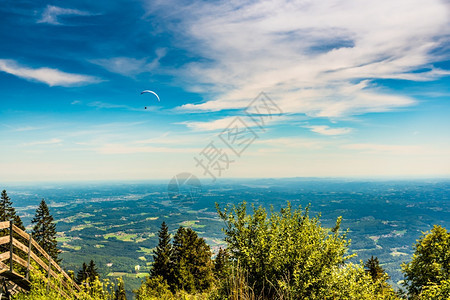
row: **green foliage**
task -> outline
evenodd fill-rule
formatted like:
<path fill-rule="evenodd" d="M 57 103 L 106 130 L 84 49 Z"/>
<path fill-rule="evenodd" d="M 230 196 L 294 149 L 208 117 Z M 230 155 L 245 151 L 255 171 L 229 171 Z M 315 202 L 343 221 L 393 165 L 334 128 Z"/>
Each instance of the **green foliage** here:
<path fill-rule="evenodd" d="M 167 281 L 171 280 L 170 279 L 171 273 L 171 265 L 172 247 L 170 241 L 170 235 L 168 231 L 168 228 L 165 222 L 163 222 L 160 229 L 159 234 L 159 242 L 154 255 L 153 256 L 154 261 L 153 266 L 151 272 L 152 277 L 160 276 Z"/>
<path fill-rule="evenodd" d="M 220 216 L 225 222 L 225 232 L 228 249 L 233 265 L 231 275 L 223 281 L 219 289 L 217 298 L 242 299 L 395 299 L 394 292 L 385 282 L 388 277 L 384 275 L 374 280 L 364 270 L 363 265 L 345 264 L 350 257 L 345 255 L 349 243 L 346 239 L 346 234 L 339 234 L 341 218 L 337 219 L 335 226 L 331 229 L 324 228 L 320 225 L 319 217 L 311 218 L 308 210 L 294 209 L 289 204 L 279 212 L 272 211 L 269 216 L 263 207 L 253 208 L 253 215 L 247 214 L 246 202 L 242 202 L 239 206 L 227 207 L 222 211 L 217 204 L 217 210 Z"/>
<path fill-rule="evenodd" d="M 160 299 L 169 299 L 173 297 L 170 287 L 166 280 L 161 276 L 158 275 L 153 277 L 147 277 L 145 282 L 141 285 L 139 289 L 135 291 L 136 297 L 137 300 Z"/>
<path fill-rule="evenodd" d="M 92 259 L 89 264 L 83 263 L 82 267 L 77 273 L 76 282 L 79 284 L 83 284 L 81 283 L 88 281 L 86 280 L 90 280 L 90 282 L 94 282 L 97 277 L 98 279 L 99 275 L 97 271 L 97 267 Z"/>
<path fill-rule="evenodd" d="M 271 298 L 278 290 L 288 288 L 301 298 L 312 297 L 325 287 L 331 276 L 333 267 L 342 265 L 350 257 L 344 255 L 349 243 L 343 235 L 339 234 L 340 217 L 337 221 L 335 227 L 331 230 L 321 227 L 318 217 L 310 219 L 308 208 L 304 211 L 300 209 L 293 210 L 290 203 L 278 213 L 272 210 L 269 217 L 263 207 L 253 208 L 253 215 L 247 214 L 245 201 L 238 206 L 226 207 L 222 212 L 217 205 L 218 214 L 225 222 L 225 230 L 226 240 L 232 259 L 239 262 L 240 266 L 248 272 L 248 284 L 252 287 L 256 294 Z"/>
<path fill-rule="evenodd" d="M 365 270 L 371 277 L 374 282 L 382 278 L 385 274 L 385 273 L 384 269 L 380 266 L 378 258 L 372 256 L 371 258 L 367 260 L 365 264 L 364 263 Z"/>
<path fill-rule="evenodd" d="M 419 296 L 419 300 L 441 300 L 446 299 L 446 300 L 450 299 L 450 280 L 444 280 L 439 284 L 430 284 L 426 286 L 424 286 L 422 291 Z"/>
<path fill-rule="evenodd" d="M 118 284 L 117 288 L 115 292 L 115 296 L 114 300 L 127 300 L 126 295 L 123 279 L 122 278 L 118 278 Z"/>
<path fill-rule="evenodd" d="M 147 296 L 157 297 L 166 293 L 169 286 L 171 294 L 183 291 L 190 293 L 202 292 L 210 288 L 213 281 L 213 267 L 210 249 L 203 238 L 198 237 L 197 233 L 190 228 L 179 227 L 174 237 L 172 246 L 170 243 L 170 237 L 167 226 L 164 221 L 159 232 L 159 243 L 154 256 L 154 263 L 152 267 L 151 274 L 136 292 L 143 299 Z"/>
<path fill-rule="evenodd" d="M 216 257 L 213 262 L 214 263 L 214 267 L 213 271 L 216 278 L 217 279 L 221 279 L 225 278 L 229 276 L 231 264 L 230 260 L 230 256 L 227 251 L 228 250 L 220 248 L 218 253 Z"/>
<path fill-rule="evenodd" d="M 15 208 L 12 206 L 12 202 L 10 198 L 7 194 L 6 190 L 3 190 L 0 197 L 0 222 L 8 221 L 13 220 L 14 224 L 18 227 L 23 230 L 25 230 L 25 228 L 21 219 L 16 213 Z"/>
<path fill-rule="evenodd" d="M 443 281 L 450 281 L 450 233 L 443 227 L 435 225 L 430 232 L 423 233 L 422 237 L 415 244 L 415 251 L 411 262 L 401 265 L 405 276 L 405 284 L 410 295 L 419 295 L 423 289 L 430 293 L 436 289 L 442 289 L 441 285 Z M 449 287 L 447 282 L 443 289 L 445 290 L 445 286 Z"/>
<path fill-rule="evenodd" d="M 365 272 L 363 264 L 354 264 L 350 263 L 340 267 L 336 266 L 332 267 L 331 275 L 325 286 L 315 294 L 308 299 L 389 299 L 399 299 L 392 288 L 386 282 L 388 275 L 384 274 L 376 280 L 373 280 L 372 276 L 366 272 Z"/>
<path fill-rule="evenodd" d="M 55 262 L 59 263 L 58 255 L 60 251 L 57 247 L 56 232 L 56 226 L 53 217 L 50 213 L 49 209 L 44 199 L 42 199 L 39 206 L 36 211 L 35 215 L 31 222 L 34 225 L 32 231 L 32 236 L 36 241 L 52 258 Z"/>
<path fill-rule="evenodd" d="M 64 300 L 68 299 L 60 292 L 60 290 L 64 291 L 69 297 L 73 297 L 74 299 L 87 300 L 114 300 L 114 285 L 107 280 L 101 281 L 97 278 L 93 281 L 87 279 L 85 284 L 81 286 L 81 291 L 79 292 L 76 290 L 69 291 L 60 283 L 63 279 L 61 274 L 57 280 L 52 277 L 51 280 L 52 285 L 48 286 L 47 283 L 47 276 L 46 271 L 41 270 L 36 264 L 33 264 L 34 267 L 30 273 L 31 289 L 29 292 L 23 292 L 14 296 L 14 299 L 21 300 Z"/>
<path fill-rule="evenodd" d="M 197 233 L 190 228 L 179 227 L 174 237 L 173 246 L 173 253 L 172 257 L 173 267 L 173 284 L 177 289 L 184 290 L 190 293 L 197 291 L 202 291 L 207 289 L 210 287 L 213 280 L 211 254 L 210 249 L 203 238 L 198 237 Z"/>

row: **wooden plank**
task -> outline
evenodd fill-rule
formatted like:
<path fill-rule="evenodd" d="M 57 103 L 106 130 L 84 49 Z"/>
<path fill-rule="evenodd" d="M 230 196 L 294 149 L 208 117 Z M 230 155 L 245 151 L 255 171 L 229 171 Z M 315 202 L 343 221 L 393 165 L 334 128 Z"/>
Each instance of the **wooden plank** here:
<path fill-rule="evenodd" d="M 24 245 L 20 242 L 14 238 L 13 239 L 13 245 L 17 248 L 24 252 L 26 254 L 28 254 L 28 247 Z"/>
<path fill-rule="evenodd" d="M 0 272 L 1 276 L 5 277 L 10 281 L 11 281 L 23 289 L 29 291 L 31 288 L 31 283 L 27 280 L 21 275 L 13 271 L 14 272 L 12 272 L 8 270 L 1 270 Z"/>
<path fill-rule="evenodd" d="M 13 260 L 21 265 L 26 268 L 27 266 L 27 261 L 21 258 L 17 255 L 13 253 L 12 256 L 13 256 Z"/>
<path fill-rule="evenodd" d="M 50 259 L 50 257 L 42 248 L 33 238 L 32 240 L 32 244 L 39 252 L 41 254 L 48 260 Z"/>
<path fill-rule="evenodd" d="M 32 259 L 36 261 L 44 270 L 47 270 L 48 266 L 33 252 L 30 253 Z"/>
<path fill-rule="evenodd" d="M 25 232 L 21 229 L 15 225 L 13 223 L 13 231 L 17 233 L 25 239 L 28 240 L 29 238 L 29 234 Z"/>
<path fill-rule="evenodd" d="M 10 258 L 10 253 L 8 252 L 3 252 L 5 253 L 0 254 L 0 262 L 2 262 Z"/>
<path fill-rule="evenodd" d="M 10 237 L 9 235 L 7 236 L 0 237 L 0 245 L 6 244 L 10 242 Z"/>
<path fill-rule="evenodd" d="M 9 228 L 9 221 L 4 221 L 6 222 L 0 222 L 0 230 L 4 229 Z"/>
<path fill-rule="evenodd" d="M 6 269 L 9 267 L 7 265 L 1 262 L 0 263 L 0 269 Z"/>

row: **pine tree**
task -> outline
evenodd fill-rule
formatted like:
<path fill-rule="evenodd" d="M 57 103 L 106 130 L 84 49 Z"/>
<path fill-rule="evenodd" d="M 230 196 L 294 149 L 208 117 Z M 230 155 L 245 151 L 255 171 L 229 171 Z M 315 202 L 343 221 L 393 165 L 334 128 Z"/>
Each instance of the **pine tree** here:
<path fill-rule="evenodd" d="M 79 285 L 80 284 L 89 280 L 89 282 L 94 282 L 99 275 L 97 269 L 97 268 L 93 260 L 91 260 L 89 264 L 83 263 L 82 267 L 77 273 L 76 281 Z"/>
<path fill-rule="evenodd" d="M 99 278 L 99 276 L 96 265 L 95 264 L 93 260 L 91 260 L 87 268 L 88 277 L 90 281 L 91 282 L 95 281 L 98 276 Z"/>
<path fill-rule="evenodd" d="M 34 217 L 31 222 L 34 226 L 32 232 L 33 237 L 37 242 L 51 257 L 55 262 L 59 263 L 61 261 L 58 258 L 59 251 L 57 247 L 56 234 L 56 225 L 54 224 L 54 220 L 44 199 L 42 199 L 41 203 L 37 209 Z"/>
<path fill-rule="evenodd" d="M 77 284 L 80 284 L 85 281 L 88 277 L 87 267 L 86 263 L 83 263 L 82 268 L 77 272 L 77 276 L 75 281 L 76 281 Z"/>
<path fill-rule="evenodd" d="M 16 213 L 15 209 L 12 205 L 12 202 L 10 198 L 7 194 L 6 190 L 3 190 L 1 194 L 0 201 L 0 222 L 8 221 L 13 220 L 13 223 L 18 227 L 23 230 L 25 230 L 25 228 L 21 219 Z"/>
<path fill-rule="evenodd" d="M 227 277 L 229 275 L 230 263 L 230 258 L 228 253 L 226 249 L 224 249 L 220 248 L 218 253 L 215 259 L 214 260 L 214 274 L 218 279 L 222 279 Z"/>
<path fill-rule="evenodd" d="M 366 273 L 367 273 L 371 276 L 373 281 L 375 282 L 383 277 L 385 273 L 384 269 L 380 266 L 378 258 L 373 256 L 369 259 L 368 259 L 364 265 Z"/>
<path fill-rule="evenodd" d="M 122 278 L 118 278 L 118 284 L 117 288 L 115 292 L 115 295 L 114 300 L 127 300 L 126 295 L 125 289 L 124 287 L 124 283 Z"/>
<path fill-rule="evenodd" d="M 168 226 L 164 221 L 161 225 L 161 228 L 158 234 L 159 236 L 159 242 L 154 255 L 153 256 L 154 261 L 153 266 L 151 270 L 151 277 L 160 276 L 167 281 L 170 282 L 171 267 L 171 263 L 172 247 L 170 243 L 170 235 L 168 232 Z"/>
<path fill-rule="evenodd" d="M 172 257 L 173 263 L 173 269 L 174 287 L 190 292 L 202 291 L 207 289 L 210 287 L 213 280 L 211 254 L 210 249 L 203 238 L 198 237 L 196 232 L 190 228 L 186 228 L 180 227 L 174 237 L 173 246 L 173 253 Z"/>

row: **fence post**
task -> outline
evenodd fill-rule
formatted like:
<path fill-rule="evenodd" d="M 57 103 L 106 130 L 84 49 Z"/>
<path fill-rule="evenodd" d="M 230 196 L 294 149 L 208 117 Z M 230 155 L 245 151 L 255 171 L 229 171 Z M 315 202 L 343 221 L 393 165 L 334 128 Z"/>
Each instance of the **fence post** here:
<path fill-rule="evenodd" d="M 47 280 L 48 278 L 47 287 L 47 291 L 48 293 L 50 282 L 51 266 L 52 259 L 53 258 L 49 257 L 49 263 L 48 272 L 48 276 Z"/>
<path fill-rule="evenodd" d="M 27 264 L 26 277 L 27 281 L 29 279 L 30 263 L 31 250 L 32 244 L 32 237 L 30 233 L 29 235 L 29 240 L 28 251 Z"/>
<path fill-rule="evenodd" d="M 13 222 L 14 221 L 10 220 L 10 272 L 13 272 Z"/>

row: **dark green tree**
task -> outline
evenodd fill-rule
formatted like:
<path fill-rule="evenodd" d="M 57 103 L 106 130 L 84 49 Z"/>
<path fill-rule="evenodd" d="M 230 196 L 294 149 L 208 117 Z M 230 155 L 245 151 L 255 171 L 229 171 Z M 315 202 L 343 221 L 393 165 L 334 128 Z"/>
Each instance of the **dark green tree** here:
<path fill-rule="evenodd" d="M 375 282 L 383 277 L 385 273 L 384 269 L 380 266 L 378 258 L 372 256 L 371 258 L 366 261 L 364 265 L 366 273 L 367 273 L 371 276 L 373 281 Z"/>
<path fill-rule="evenodd" d="M 230 258 L 228 253 L 226 249 L 224 249 L 220 248 L 218 253 L 216 257 L 213 262 L 214 262 L 214 274 L 216 278 L 221 279 L 225 278 L 229 275 L 230 269 Z"/>
<path fill-rule="evenodd" d="M 77 273 L 76 281 L 79 285 L 80 284 L 89 280 L 89 282 L 94 282 L 99 276 L 96 265 L 95 264 L 93 260 L 91 260 L 89 264 L 83 263 L 82 267 Z"/>
<path fill-rule="evenodd" d="M 33 237 L 37 242 L 52 258 L 55 262 L 59 263 L 61 259 L 58 259 L 59 249 L 57 248 L 56 233 L 56 225 L 54 224 L 54 220 L 44 199 L 42 199 L 39 206 L 36 211 L 35 215 L 31 222 L 34 226 L 33 225 L 32 233 Z"/>
<path fill-rule="evenodd" d="M 164 221 L 161 225 L 161 228 L 158 234 L 159 236 L 159 242 L 153 257 L 154 262 L 151 271 L 151 277 L 160 276 L 168 282 L 172 280 L 170 279 L 171 273 L 171 263 L 172 247 L 170 241 L 171 240 L 167 225 Z"/>
<path fill-rule="evenodd" d="M 7 194 L 6 190 L 3 190 L 1 194 L 0 201 L 0 222 L 8 221 L 13 220 L 14 224 L 18 227 L 23 230 L 25 230 L 25 228 L 21 219 L 16 213 L 15 209 L 12 205 L 12 202 L 10 198 Z"/>
<path fill-rule="evenodd" d="M 95 279 L 99 277 L 98 270 L 93 260 L 90 260 L 90 262 L 87 268 L 88 277 L 90 281 L 91 282 L 95 281 Z"/>
<path fill-rule="evenodd" d="M 448 287 L 448 281 L 450 281 L 450 233 L 443 227 L 435 225 L 430 232 L 425 232 L 414 246 L 415 251 L 411 262 L 402 265 L 403 272 L 405 276 L 405 284 L 410 295 L 414 297 L 420 294 L 423 288 L 427 288 L 428 292 L 430 290 L 429 286 L 436 285 L 440 285 L 445 281 Z"/>
<path fill-rule="evenodd" d="M 211 255 L 210 249 L 203 238 L 198 237 L 197 233 L 190 228 L 180 227 L 174 237 L 173 246 L 173 253 L 172 257 L 173 265 L 173 277 L 172 286 L 177 289 L 184 290 L 190 293 L 199 291 L 203 291 L 207 289 L 211 286 L 213 279 Z"/>
<path fill-rule="evenodd" d="M 80 284 L 86 281 L 87 278 L 89 277 L 87 269 L 87 264 L 83 262 L 82 267 L 77 273 L 76 279 L 75 280 L 77 284 Z"/>
<path fill-rule="evenodd" d="M 125 289 L 124 287 L 124 283 L 122 278 L 118 278 L 118 283 L 116 291 L 115 290 L 114 300 L 127 300 L 126 295 Z"/>

